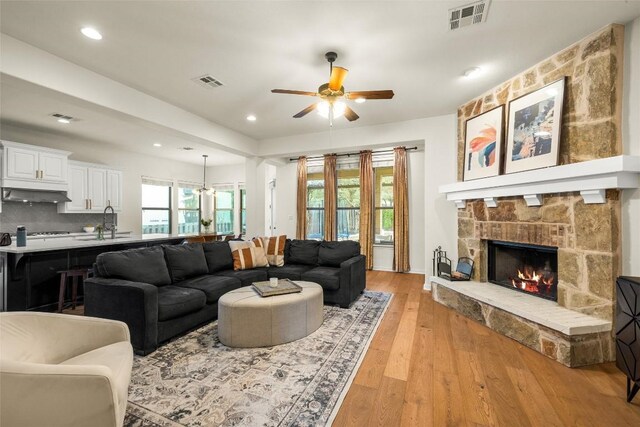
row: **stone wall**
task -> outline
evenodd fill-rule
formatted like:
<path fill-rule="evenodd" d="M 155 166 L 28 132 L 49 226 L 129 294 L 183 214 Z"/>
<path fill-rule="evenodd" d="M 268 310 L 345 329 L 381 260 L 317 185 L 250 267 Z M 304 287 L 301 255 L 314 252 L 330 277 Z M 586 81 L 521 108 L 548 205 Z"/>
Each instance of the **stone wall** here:
<path fill-rule="evenodd" d="M 527 243 L 558 247 L 559 274 L 558 303 L 568 308 L 609 320 L 613 319 L 615 279 L 621 270 L 620 243 L 620 203 L 618 191 L 608 191 L 606 204 L 585 204 L 578 193 L 544 195 L 542 207 L 528 207 L 522 198 L 500 198 L 496 208 L 488 208 L 482 200 L 468 202 L 466 208 L 459 210 L 458 254 L 475 259 L 474 280 L 486 281 L 486 239 Z M 613 24 L 578 42 L 462 106 L 458 110 L 458 180 L 462 179 L 464 145 L 464 126 L 466 120 L 501 104 L 508 106 L 509 101 L 566 76 L 566 84 L 560 147 L 560 164 L 567 164 L 622 154 L 621 131 L 622 71 L 624 26 Z"/>

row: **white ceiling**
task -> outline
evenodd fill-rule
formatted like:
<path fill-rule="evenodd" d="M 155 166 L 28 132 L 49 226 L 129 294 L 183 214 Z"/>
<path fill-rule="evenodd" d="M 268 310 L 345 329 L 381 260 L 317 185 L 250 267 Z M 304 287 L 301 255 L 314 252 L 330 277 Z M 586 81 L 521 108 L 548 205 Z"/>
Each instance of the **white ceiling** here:
<path fill-rule="evenodd" d="M 393 89 L 397 95 L 391 101 L 372 101 L 352 107 L 362 117 L 352 124 L 340 119 L 335 127 L 342 128 L 394 122 L 451 113 L 462 103 L 603 26 L 612 22 L 625 23 L 640 15 L 640 1 L 492 1 L 486 24 L 452 31 L 447 26 L 447 9 L 469 2 L 460 1 L 385 2 L 268 1 L 240 2 L 56 1 L 2 1 L 0 28 L 2 32 L 192 112 L 217 123 L 258 139 L 323 131 L 327 129 L 327 121 L 314 114 L 298 120 L 290 117 L 311 103 L 311 98 L 271 94 L 271 88 L 314 90 L 328 78 L 328 66 L 323 56 L 326 51 L 334 50 L 339 53 L 338 64 L 351 70 L 344 85 L 349 90 Z M 205 89 L 190 80 L 195 77 L 208 72 L 226 85 L 216 89 Z M 83 37 L 78 30 L 87 24 L 101 30 L 104 38 L 98 42 Z M 483 67 L 484 75 L 472 80 L 462 79 L 462 72 L 473 65 Z M 246 122 L 245 118 L 250 112 L 259 118 L 255 123 Z M 7 106 L 28 102 L 8 99 Z M 19 94 L 3 94 L 3 111 L 6 96 L 10 98 Z M 22 115 L 21 120 L 37 120 Z"/>
<path fill-rule="evenodd" d="M 126 117 L 117 116 L 110 110 L 100 110 L 94 106 L 71 97 L 3 75 L 0 81 L 0 115 L 3 124 L 14 125 L 31 128 L 45 132 L 86 140 L 87 144 L 112 144 L 124 150 L 201 165 L 203 154 L 209 154 L 208 165 L 244 164 L 244 157 L 214 149 L 203 143 L 182 138 L 132 121 Z M 54 118 L 49 115 L 53 113 L 61 113 L 79 119 L 70 124 L 61 124 Z M 181 150 L 185 146 L 194 148 L 190 151 Z M 162 147 L 154 147 L 153 143 L 160 143 Z"/>

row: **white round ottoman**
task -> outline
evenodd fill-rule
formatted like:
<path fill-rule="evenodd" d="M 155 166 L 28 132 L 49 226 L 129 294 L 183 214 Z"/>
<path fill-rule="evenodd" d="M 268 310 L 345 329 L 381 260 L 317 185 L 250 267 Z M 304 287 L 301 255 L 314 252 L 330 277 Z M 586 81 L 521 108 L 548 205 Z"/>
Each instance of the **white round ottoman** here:
<path fill-rule="evenodd" d="M 294 281 L 304 289 L 300 293 L 296 293 L 267 297 L 262 297 L 250 286 L 237 289 L 224 294 L 218 301 L 218 335 L 221 342 L 230 347 L 264 347 L 277 345 L 293 341 L 309 335 L 320 327 L 323 321 L 323 291 L 321 286 L 313 282 Z"/>

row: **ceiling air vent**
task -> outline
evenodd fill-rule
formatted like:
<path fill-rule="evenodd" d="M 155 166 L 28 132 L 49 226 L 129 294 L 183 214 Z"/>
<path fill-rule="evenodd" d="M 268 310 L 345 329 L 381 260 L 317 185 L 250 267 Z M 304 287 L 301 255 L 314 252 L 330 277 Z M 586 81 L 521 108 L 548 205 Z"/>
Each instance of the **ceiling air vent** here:
<path fill-rule="evenodd" d="M 205 75 L 191 79 L 195 82 L 203 86 L 210 88 L 217 88 L 224 85 L 223 84 L 223 83 L 217 79 L 210 75 Z"/>
<path fill-rule="evenodd" d="M 486 20 L 490 3 L 491 0 L 481 0 L 476 2 L 471 3 L 455 8 L 449 10 L 449 26 L 450 30 L 454 30 L 476 24 L 484 23 Z"/>

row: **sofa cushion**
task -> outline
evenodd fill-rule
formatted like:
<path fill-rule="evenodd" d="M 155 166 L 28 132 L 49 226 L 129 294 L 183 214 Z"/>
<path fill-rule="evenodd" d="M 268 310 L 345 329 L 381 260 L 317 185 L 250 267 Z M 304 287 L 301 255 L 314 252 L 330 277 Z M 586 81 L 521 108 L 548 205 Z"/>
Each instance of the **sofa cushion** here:
<path fill-rule="evenodd" d="M 302 273 L 301 278 L 302 280 L 316 283 L 322 286 L 326 290 L 338 290 L 340 287 L 340 269 L 332 267 L 324 267 L 320 266 L 306 272 Z"/>
<path fill-rule="evenodd" d="M 158 288 L 158 321 L 164 321 L 183 316 L 196 311 L 197 311 L 206 305 L 206 298 L 205 293 L 199 290 L 170 285 Z"/>
<path fill-rule="evenodd" d="M 173 283 L 179 282 L 192 277 L 202 275 L 208 273 L 208 267 L 201 243 L 190 243 L 192 244 L 172 245 L 163 245 L 167 264 Z"/>
<path fill-rule="evenodd" d="M 210 275 L 216 272 L 233 268 L 233 260 L 230 246 L 228 242 L 211 242 L 202 244 Z"/>
<path fill-rule="evenodd" d="M 284 261 L 285 265 L 290 263 L 290 259 L 289 261 L 290 255 L 291 239 L 287 239 L 285 243 L 284 254 Z"/>
<path fill-rule="evenodd" d="M 287 264 L 282 267 L 270 267 L 268 271 L 270 277 L 276 277 L 280 279 L 301 280 L 302 273 L 306 272 L 314 268 L 313 266 L 305 265 Z"/>
<path fill-rule="evenodd" d="M 315 240 L 292 240 L 290 244 L 290 252 L 288 262 L 292 264 L 317 265 L 318 261 L 318 253 L 320 245 L 320 242 Z"/>
<path fill-rule="evenodd" d="M 216 273 L 216 275 L 237 278 L 242 282 L 242 286 L 250 286 L 254 282 L 264 281 L 268 280 L 268 273 L 266 268 L 255 268 L 257 269 L 245 270 L 227 270 L 220 272 Z"/>
<path fill-rule="evenodd" d="M 100 276 L 110 278 L 117 278 L 135 282 L 139 282 L 151 284 L 158 286 L 170 285 L 171 279 L 165 260 L 163 248 L 158 246 L 144 248 L 132 249 L 122 251 L 101 253 L 97 256 L 96 265 Z"/>
<path fill-rule="evenodd" d="M 205 293 L 207 304 L 212 304 L 217 302 L 222 295 L 230 291 L 241 287 L 242 283 L 239 279 L 231 277 L 210 275 L 205 275 L 193 278 L 192 278 L 176 284 L 176 286 L 200 290 Z"/>
<path fill-rule="evenodd" d="M 341 263 L 356 256 L 360 255 L 360 246 L 359 242 L 349 241 L 332 242 L 326 241 L 321 242 L 318 254 L 318 263 L 320 266 L 339 267 Z"/>

